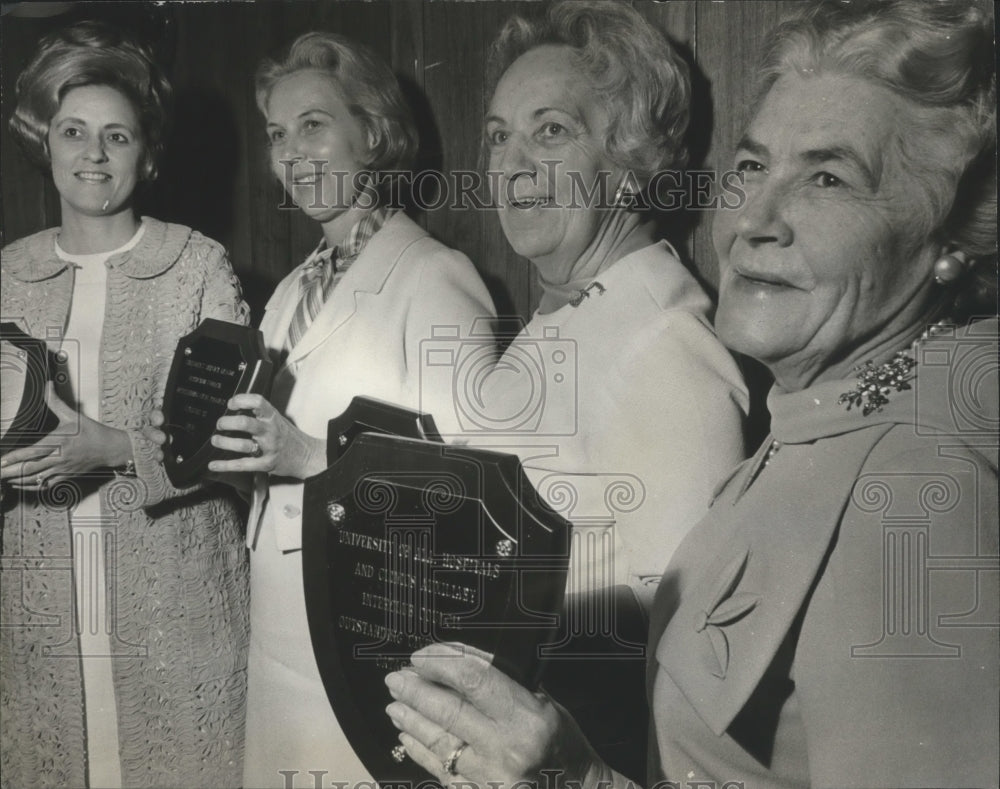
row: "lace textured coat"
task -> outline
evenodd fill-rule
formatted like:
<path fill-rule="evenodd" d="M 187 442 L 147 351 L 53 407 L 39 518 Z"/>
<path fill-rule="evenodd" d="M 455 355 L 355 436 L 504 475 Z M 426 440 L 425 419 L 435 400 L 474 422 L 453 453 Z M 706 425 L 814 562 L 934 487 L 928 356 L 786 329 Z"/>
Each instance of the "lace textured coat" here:
<path fill-rule="evenodd" d="M 145 218 L 145 232 L 136 248 L 108 259 L 107 301 L 100 352 L 101 422 L 127 432 L 134 449 L 136 477 L 109 475 L 89 482 L 100 483 L 102 520 L 111 527 L 113 546 L 108 562 L 111 640 L 123 786 L 227 787 L 241 784 L 248 625 L 247 558 L 238 511 L 219 489 L 180 492 L 171 487 L 151 445 L 139 433 L 153 408 L 160 405 L 176 341 L 208 316 L 246 325 L 249 313 L 222 247 L 188 228 Z M 86 786 L 86 736 L 79 641 L 74 628 L 69 513 L 81 494 L 78 484 L 54 484 L 42 494 L 4 491 L 0 590 L 0 767 L 3 787 Z M 57 352 L 68 320 L 74 269 L 54 254 L 54 228 L 14 242 L 2 251 L 2 320 L 17 320 Z"/>

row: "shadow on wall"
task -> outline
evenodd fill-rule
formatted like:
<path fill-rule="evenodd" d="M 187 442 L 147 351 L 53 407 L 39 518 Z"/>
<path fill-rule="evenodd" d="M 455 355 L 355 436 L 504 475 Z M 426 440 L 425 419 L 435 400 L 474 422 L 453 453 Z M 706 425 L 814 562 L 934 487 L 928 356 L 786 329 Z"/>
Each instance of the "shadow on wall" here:
<path fill-rule="evenodd" d="M 413 171 L 417 173 L 424 171 L 444 172 L 444 160 L 442 139 L 432 107 L 424 91 L 409 77 L 397 74 L 402 92 L 413 113 L 420 140 L 419 150 L 413 164 Z M 441 195 L 439 185 L 433 178 L 421 181 L 418 187 L 421 191 L 419 197 L 410 191 L 402 191 L 401 199 L 407 213 L 416 221 L 425 224 L 422 219 L 426 211 L 422 206 L 436 204 Z M 492 298 L 498 314 L 516 316 L 517 310 L 508 284 L 499 277 L 491 275 L 480 268 L 479 272 Z M 461 239 L 439 239 L 450 245 L 457 245 Z M 480 200 L 488 201 L 489 196 L 484 188 L 479 194 Z M 475 249 L 464 250 L 476 264 Z M 481 171 L 486 169 L 485 161 L 480 160 L 479 167 Z M 519 318 L 514 318 L 519 330 L 521 323 Z"/>
<path fill-rule="evenodd" d="M 670 39 L 671 43 L 681 58 L 689 67 L 691 90 L 690 118 L 684 141 L 687 151 L 686 171 L 700 170 L 704 165 L 711 141 L 714 121 L 711 84 L 694 57 L 692 50 L 687 44 Z M 688 205 L 696 197 L 691 191 L 691 181 L 684 180 L 685 191 L 678 195 L 679 206 L 665 210 L 654 207 L 651 213 L 659 237 L 674 241 L 684 239 L 693 239 L 696 227 L 711 220 L 711 211 Z M 680 248 L 682 261 L 715 301 L 717 297 L 715 284 L 705 277 L 687 252 Z M 659 200 L 649 200 L 655 206 L 667 202 L 668 196 L 661 195 Z"/>
<path fill-rule="evenodd" d="M 190 87 L 178 90 L 175 97 L 174 122 L 159 169 L 159 177 L 138 200 L 140 213 L 191 227 L 224 245 L 232 256 L 237 228 L 236 212 L 236 190 L 241 157 L 247 156 L 244 130 L 240 130 L 232 104 L 222 93 L 198 87 Z M 252 325 L 258 325 L 276 282 L 233 259 L 246 301 L 250 305 Z"/>
<path fill-rule="evenodd" d="M 243 154 L 243 137 L 237 125 L 234 110 L 225 96 L 218 92 L 197 88 L 190 88 L 176 92 L 173 127 L 159 168 L 159 176 L 141 200 L 141 211 L 163 220 L 187 225 L 230 247 L 234 230 L 234 194 L 238 167 Z"/>

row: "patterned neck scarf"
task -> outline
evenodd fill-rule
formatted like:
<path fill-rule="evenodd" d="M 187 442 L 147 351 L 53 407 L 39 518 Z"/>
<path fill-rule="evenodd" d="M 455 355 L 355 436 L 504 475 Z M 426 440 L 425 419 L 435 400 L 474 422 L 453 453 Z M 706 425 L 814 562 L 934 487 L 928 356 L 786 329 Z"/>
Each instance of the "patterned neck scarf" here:
<path fill-rule="evenodd" d="M 370 240 L 393 214 L 394 210 L 381 207 L 367 213 L 351 228 L 343 242 L 335 248 L 328 247 L 325 238 L 307 258 L 300 277 L 300 300 L 290 323 L 285 347 L 291 349 L 300 341 L 336 286 Z"/>

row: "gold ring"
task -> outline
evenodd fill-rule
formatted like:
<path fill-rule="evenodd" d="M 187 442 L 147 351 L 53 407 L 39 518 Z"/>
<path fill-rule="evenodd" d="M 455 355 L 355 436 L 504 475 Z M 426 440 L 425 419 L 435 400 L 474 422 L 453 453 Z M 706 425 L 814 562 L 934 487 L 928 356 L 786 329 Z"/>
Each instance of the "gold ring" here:
<path fill-rule="evenodd" d="M 391 756 L 396 763 L 401 763 L 405 760 L 407 753 L 405 746 L 401 744 L 397 744 L 391 751 Z"/>
<path fill-rule="evenodd" d="M 449 775 L 454 777 L 454 776 L 458 775 L 457 767 L 457 763 L 468 744 L 464 742 L 461 745 L 451 752 L 447 759 L 442 762 L 443 770 Z"/>
<path fill-rule="evenodd" d="M 250 456 L 257 458 L 263 456 L 263 451 L 259 443 L 255 439 L 251 439 L 252 448 L 250 452 Z"/>

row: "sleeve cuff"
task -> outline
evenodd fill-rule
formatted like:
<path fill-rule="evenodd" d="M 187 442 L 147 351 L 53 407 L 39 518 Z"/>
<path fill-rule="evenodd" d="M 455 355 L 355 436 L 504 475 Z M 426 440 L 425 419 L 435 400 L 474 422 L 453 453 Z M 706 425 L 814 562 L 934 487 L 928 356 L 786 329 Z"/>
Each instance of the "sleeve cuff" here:
<path fill-rule="evenodd" d="M 139 431 L 130 430 L 126 431 L 132 446 L 135 476 L 142 485 L 145 493 L 142 506 L 148 506 L 159 503 L 168 497 L 170 489 L 162 463 L 157 459 L 158 449 L 155 444 L 146 439 Z"/>

